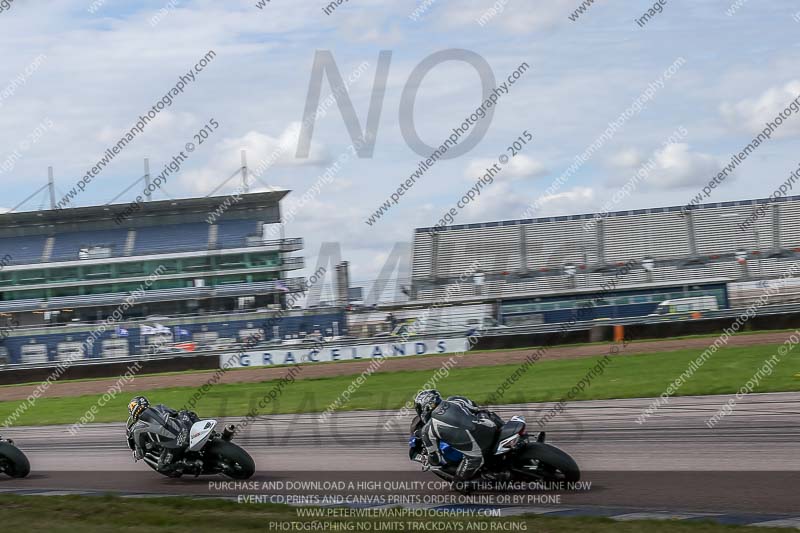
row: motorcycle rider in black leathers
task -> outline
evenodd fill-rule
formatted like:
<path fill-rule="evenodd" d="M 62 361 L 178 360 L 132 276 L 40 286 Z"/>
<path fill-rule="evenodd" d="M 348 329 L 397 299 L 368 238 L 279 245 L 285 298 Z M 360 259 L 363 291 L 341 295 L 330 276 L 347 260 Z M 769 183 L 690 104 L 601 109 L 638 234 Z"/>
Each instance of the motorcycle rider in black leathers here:
<path fill-rule="evenodd" d="M 491 453 L 499 431 L 503 424 L 502 419 L 490 411 L 481 408 L 470 399 L 460 396 L 452 396 L 444 400 L 436 389 L 422 390 L 415 399 L 415 408 L 424 426 L 421 431 L 421 436 L 428 453 L 427 461 L 429 466 L 442 466 L 441 471 L 451 476 L 455 482 L 466 482 L 475 477 L 484 462 L 484 454 Z M 444 441 L 456 450 L 462 453 L 463 457 L 457 467 L 447 465 L 439 449 L 439 441 Z"/>
<path fill-rule="evenodd" d="M 160 440 L 159 444 L 163 449 L 158 461 L 156 469 L 160 472 L 167 474 L 171 472 L 202 468 L 202 462 L 198 465 L 186 464 L 182 459 L 184 453 L 190 442 L 189 433 L 192 424 L 199 421 L 199 417 L 193 412 L 185 410 L 177 411 L 161 404 L 151 406 L 147 398 L 142 396 L 137 396 L 132 399 L 128 406 L 129 414 L 126 432 L 129 444 L 133 451 L 133 456 L 135 461 L 143 459 L 147 451 L 147 445 L 150 440 L 149 435 L 156 434 Z"/>

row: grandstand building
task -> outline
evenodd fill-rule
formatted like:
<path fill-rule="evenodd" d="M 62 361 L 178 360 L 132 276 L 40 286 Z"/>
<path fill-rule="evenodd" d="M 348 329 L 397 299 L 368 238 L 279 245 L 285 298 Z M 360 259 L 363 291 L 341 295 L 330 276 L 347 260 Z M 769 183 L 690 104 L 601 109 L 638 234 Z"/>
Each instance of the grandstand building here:
<path fill-rule="evenodd" d="M 225 196 L 145 202 L 134 216 L 120 217 L 129 204 L 0 214 L 0 256 L 5 257 L 0 272 L 0 312 L 7 324 L 0 355 L 7 362 L 43 362 L 63 360 L 75 352 L 79 358 L 123 357 L 142 353 L 149 344 L 173 347 L 181 342 L 192 350 L 212 345 L 231 344 L 256 332 L 263 338 L 281 337 L 288 331 L 327 329 L 342 318 L 336 314 L 306 317 L 303 312 L 287 313 L 273 332 L 258 331 L 265 317 L 280 310 L 288 293 L 304 290 L 303 279 L 290 274 L 304 266 L 303 258 L 290 255 L 303 248 L 302 238 L 270 238 L 269 226 L 280 223 L 280 201 L 289 191 L 244 194 L 210 225 L 206 220 L 225 200 Z M 116 313 L 122 317 L 91 347 L 83 343 L 96 323 Z"/>
<path fill-rule="evenodd" d="M 678 206 L 606 213 L 560 216 L 459 225 L 442 228 L 417 228 L 414 236 L 412 266 L 412 294 L 416 301 L 448 300 L 453 303 L 477 300 L 502 301 L 498 314 L 507 325 L 562 321 L 573 315 L 580 300 L 595 298 L 602 288 L 603 305 L 596 309 L 597 317 L 633 316 L 651 313 L 661 300 L 699 295 L 716 295 L 721 307 L 729 307 L 727 288 L 730 283 L 777 278 L 787 272 L 800 253 L 800 195 L 771 202 L 765 199 L 704 204 L 684 214 Z M 466 282 L 457 282 L 473 261 L 477 262 L 476 273 Z"/>

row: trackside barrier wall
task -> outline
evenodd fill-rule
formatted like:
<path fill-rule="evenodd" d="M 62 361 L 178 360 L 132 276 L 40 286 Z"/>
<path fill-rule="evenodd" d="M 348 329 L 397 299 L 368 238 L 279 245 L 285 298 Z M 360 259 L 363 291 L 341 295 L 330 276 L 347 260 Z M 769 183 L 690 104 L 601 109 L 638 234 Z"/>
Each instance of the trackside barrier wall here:
<path fill-rule="evenodd" d="M 142 369 L 137 373 L 140 375 L 169 372 L 176 372 L 192 370 L 211 370 L 219 367 L 219 355 L 205 355 L 184 356 L 169 359 L 149 360 L 141 361 Z M 129 370 L 131 362 L 108 362 L 108 363 L 84 365 L 74 365 L 67 368 L 59 380 L 67 380 L 112 377 L 120 376 Z M 52 373 L 55 368 L 55 363 L 52 367 L 42 368 L 12 369 L 0 371 L 0 385 L 41 382 L 46 380 Z"/>
<path fill-rule="evenodd" d="M 482 336 L 473 350 L 504 349 L 551 345 L 575 344 L 588 342 L 593 335 L 606 342 L 613 339 L 613 323 L 601 326 L 596 326 L 590 330 L 570 331 L 565 334 L 557 332 L 522 335 Z M 662 339 L 687 335 L 720 333 L 736 321 L 735 317 L 713 319 L 630 325 L 625 325 L 625 337 L 629 340 Z M 144 361 L 141 374 L 197 370 L 207 370 L 220 368 L 220 353 L 216 352 L 201 355 Z M 87 365 L 75 365 L 67 369 L 61 379 L 80 379 L 118 376 L 126 371 L 129 363 L 118 362 Z M 744 330 L 764 330 L 795 329 L 800 327 L 800 312 L 780 315 L 757 316 L 747 322 Z M 23 369 L 12 369 L 0 371 L 0 385 L 45 381 L 52 371 L 56 364 L 49 368 Z"/>

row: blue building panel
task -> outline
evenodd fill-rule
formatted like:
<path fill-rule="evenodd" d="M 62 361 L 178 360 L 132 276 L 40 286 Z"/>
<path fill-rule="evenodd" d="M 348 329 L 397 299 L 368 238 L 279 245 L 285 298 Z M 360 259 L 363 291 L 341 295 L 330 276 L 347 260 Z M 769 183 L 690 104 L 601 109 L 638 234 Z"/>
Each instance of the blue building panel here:
<path fill-rule="evenodd" d="M 192 342 L 195 334 L 199 333 L 216 332 L 220 338 L 229 338 L 238 340 L 240 330 L 249 329 L 261 329 L 265 341 L 274 340 L 274 326 L 278 327 L 278 333 L 283 339 L 287 335 L 297 335 L 303 332 L 310 333 L 318 329 L 325 335 L 337 328 L 340 334 L 345 334 L 346 320 L 343 310 L 331 313 L 311 315 L 282 317 L 278 319 L 262 318 L 255 320 L 232 320 L 228 322 L 214 322 L 164 326 L 169 328 L 173 334 L 173 343 Z M 91 332 L 59 333 L 8 337 L 0 343 L 8 350 L 11 364 L 23 362 L 21 356 L 22 346 L 36 344 L 47 346 L 48 361 L 57 362 L 58 344 L 66 342 L 81 342 L 85 351 L 84 358 L 91 359 L 101 359 L 103 341 L 114 338 L 127 340 L 129 356 L 146 355 L 141 327 L 123 325 L 126 335 L 120 336 L 115 325 L 111 325 L 92 343 L 85 342 L 91 337 Z"/>

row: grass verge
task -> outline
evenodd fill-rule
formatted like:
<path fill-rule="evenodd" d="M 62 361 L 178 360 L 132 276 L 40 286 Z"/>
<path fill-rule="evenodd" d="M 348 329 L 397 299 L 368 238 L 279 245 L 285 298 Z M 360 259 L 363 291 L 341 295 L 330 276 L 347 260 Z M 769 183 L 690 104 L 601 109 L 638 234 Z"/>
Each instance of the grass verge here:
<path fill-rule="evenodd" d="M 282 505 L 240 505 L 230 501 L 177 498 L 159 498 L 125 499 L 113 496 L 94 497 L 80 496 L 24 496 L 2 495 L 0 499 L 0 521 L 7 531 L 46 531 L 56 533 L 80 533 L 132 532 L 136 531 L 186 533 L 232 531 L 382 531 L 386 533 L 398 531 L 522 531 L 565 533 L 577 531 L 607 533 L 688 533 L 763 532 L 763 528 L 728 526 L 711 522 L 631 521 L 618 522 L 604 518 L 559 518 L 527 515 L 518 517 L 496 518 L 465 518 L 448 516 L 417 518 L 349 518 L 341 517 L 311 518 L 299 517 L 296 509 Z M 791 531 L 782 527 L 770 531 Z"/>
<path fill-rule="evenodd" d="M 658 353 L 614 356 L 601 375 L 594 378 L 589 386 L 575 396 L 575 400 L 651 397 L 660 395 L 673 380 L 681 374 L 698 355 L 697 349 Z M 18 419 L 14 425 L 73 424 L 94 405 L 96 410 L 95 422 L 124 421 L 127 415 L 126 405 L 132 394 L 146 394 L 153 403 L 163 403 L 179 409 L 197 389 L 193 387 L 165 388 L 149 391 L 135 389 L 135 380 L 124 392 L 99 406 L 100 395 L 40 399 Z M 733 393 L 746 383 L 768 358 L 775 354 L 779 345 L 721 348 L 677 391 L 676 395 L 703 395 Z M 503 398 L 503 403 L 558 401 L 602 358 L 586 358 L 538 362 L 519 378 Z M 339 410 L 390 409 L 400 408 L 432 376 L 434 370 L 375 373 L 366 380 Z M 260 414 L 322 412 L 355 380 L 356 376 L 333 377 L 297 380 L 285 387 L 282 394 Z M 217 384 L 197 404 L 196 410 L 204 417 L 242 416 L 274 388 L 276 381 L 256 383 Z M 518 364 L 470 368 L 451 367 L 448 375 L 436 384 L 443 394 L 465 394 L 479 402 L 484 402 L 508 376 L 518 369 Z M 800 358 L 797 351 L 784 356 L 772 374 L 762 379 L 753 392 L 800 391 Z M 5 420 L 21 402 L 0 402 L 0 420 Z"/>

